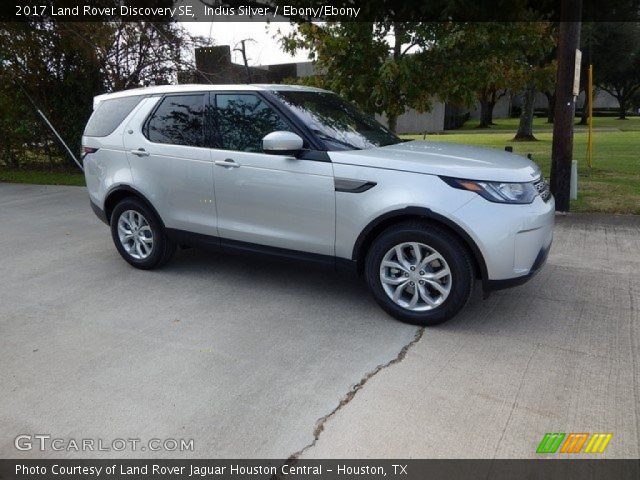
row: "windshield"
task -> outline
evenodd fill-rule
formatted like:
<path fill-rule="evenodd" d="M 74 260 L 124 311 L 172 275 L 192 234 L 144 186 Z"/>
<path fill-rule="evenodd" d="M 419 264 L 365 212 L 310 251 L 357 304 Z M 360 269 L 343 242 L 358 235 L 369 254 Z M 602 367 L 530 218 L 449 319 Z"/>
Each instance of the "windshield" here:
<path fill-rule="evenodd" d="M 326 92 L 296 91 L 279 91 L 274 93 L 291 109 L 293 113 L 321 139 L 328 150 L 342 150 L 365 149 L 400 143 L 401 139 L 371 117 L 367 116 L 334 93 Z"/>

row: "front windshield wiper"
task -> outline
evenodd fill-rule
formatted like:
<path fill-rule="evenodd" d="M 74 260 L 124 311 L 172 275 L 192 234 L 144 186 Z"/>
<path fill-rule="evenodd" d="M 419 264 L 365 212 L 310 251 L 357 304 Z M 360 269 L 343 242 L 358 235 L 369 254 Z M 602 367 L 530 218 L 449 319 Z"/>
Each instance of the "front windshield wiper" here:
<path fill-rule="evenodd" d="M 317 136 L 323 140 L 334 142 L 352 149 L 358 150 L 362 149 L 356 146 L 344 141 L 337 139 L 326 134 L 319 130 L 314 130 L 311 131 L 317 135 Z"/>

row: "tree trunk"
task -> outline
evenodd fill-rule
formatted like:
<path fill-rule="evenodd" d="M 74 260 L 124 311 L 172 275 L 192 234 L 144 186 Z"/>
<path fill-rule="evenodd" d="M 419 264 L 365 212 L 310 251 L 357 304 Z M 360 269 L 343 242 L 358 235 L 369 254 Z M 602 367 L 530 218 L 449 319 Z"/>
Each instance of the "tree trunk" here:
<path fill-rule="evenodd" d="M 3 158 L 4 160 L 10 168 L 14 168 L 19 169 L 20 163 L 15 153 L 11 147 L 5 144 Z"/>
<path fill-rule="evenodd" d="M 398 62 L 402 55 L 402 36 L 404 32 L 404 25 L 400 22 L 394 22 L 393 25 L 394 35 L 393 58 L 395 62 Z M 387 119 L 388 127 L 391 132 L 396 133 L 397 127 L 397 123 L 398 115 L 387 112 Z"/>
<path fill-rule="evenodd" d="M 480 122 L 477 128 L 489 128 L 493 124 L 492 119 L 495 102 L 487 99 L 480 99 Z"/>
<path fill-rule="evenodd" d="M 517 132 L 513 140 L 516 141 L 535 141 L 536 139 L 533 134 L 533 129 L 534 107 L 536 90 L 533 82 L 528 82 L 524 95 L 524 100 Z"/>
<path fill-rule="evenodd" d="M 587 125 L 588 123 L 589 101 L 589 93 L 586 88 L 585 91 L 585 99 L 581 116 L 581 121 L 580 119 L 579 125 Z"/>
<path fill-rule="evenodd" d="M 493 121 L 493 115 L 495 106 L 497 102 L 498 101 L 492 100 L 489 105 L 488 112 L 487 111 L 489 125 L 496 125 Z"/>
<path fill-rule="evenodd" d="M 50 144 L 48 139 L 47 139 L 44 144 L 45 148 L 45 152 L 47 156 L 49 163 L 50 169 L 53 170 L 54 166 L 54 162 L 52 156 Z"/>
<path fill-rule="evenodd" d="M 617 98 L 619 102 L 619 119 L 624 120 L 626 120 L 626 99 L 624 95 L 621 95 L 617 97 Z"/>
<path fill-rule="evenodd" d="M 547 123 L 549 124 L 553 124 L 554 119 L 555 101 L 555 92 L 547 92 L 549 91 L 545 92 L 545 96 L 547 97 L 548 102 L 547 119 Z"/>
<path fill-rule="evenodd" d="M 388 128 L 391 132 L 396 133 L 397 127 L 397 122 L 398 116 L 394 114 L 387 114 L 387 118 Z"/>

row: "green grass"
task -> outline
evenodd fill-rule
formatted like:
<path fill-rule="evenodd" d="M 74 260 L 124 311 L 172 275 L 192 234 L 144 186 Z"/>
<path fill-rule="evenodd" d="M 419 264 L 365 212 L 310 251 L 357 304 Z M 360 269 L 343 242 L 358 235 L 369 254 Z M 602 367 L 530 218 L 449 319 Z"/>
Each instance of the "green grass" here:
<path fill-rule="evenodd" d="M 36 170 L 26 170 L 4 169 L 0 169 L 0 182 L 23 183 L 31 184 L 54 185 L 60 185 L 85 186 L 84 174 L 80 173 L 51 172 Z"/>
<path fill-rule="evenodd" d="M 614 117 L 594 117 L 594 131 L 608 130 L 625 131 L 640 131 L 640 117 L 630 117 L 625 120 L 621 120 Z M 474 133 L 484 133 L 498 131 L 516 132 L 519 120 L 518 118 L 510 118 L 506 119 L 500 119 L 495 121 L 496 124 L 487 129 L 478 129 L 479 120 L 468 120 L 461 129 L 455 130 L 455 132 Z M 546 118 L 540 118 L 536 117 L 534 120 L 534 130 L 537 132 L 551 132 L 553 128 L 553 124 L 546 123 Z M 585 125 L 578 125 L 576 121 L 575 132 L 587 131 L 588 127 Z"/>
<path fill-rule="evenodd" d="M 596 117 L 594 122 L 593 157 L 593 165 L 590 170 L 586 162 L 586 151 L 587 135 L 586 127 L 576 127 L 574 138 L 574 159 L 578 160 L 578 199 L 571 202 L 571 210 L 579 212 L 594 212 L 628 214 L 640 214 L 640 117 L 633 117 L 623 121 L 614 118 Z M 530 152 L 548 179 L 550 170 L 552 137 L 551 127 L 544 123 L 546 119 L 536 119 L 534 126 L 534 134 L 539 141 L 525 142 L 512 142 L 517 126 L 517 119 L 496 120 L 497 125 L 489 129 L 472 129 L 478 122 L 467 122 L 463 129 L 453 131 L 438 135 L 427 135 L 427 140 L 469 144 L 501 149 L 508 145 L 513 147 L 515 153 L 525 155 Z M 422 139 L 422 135 L 407 135 L 406 138 Z"/>

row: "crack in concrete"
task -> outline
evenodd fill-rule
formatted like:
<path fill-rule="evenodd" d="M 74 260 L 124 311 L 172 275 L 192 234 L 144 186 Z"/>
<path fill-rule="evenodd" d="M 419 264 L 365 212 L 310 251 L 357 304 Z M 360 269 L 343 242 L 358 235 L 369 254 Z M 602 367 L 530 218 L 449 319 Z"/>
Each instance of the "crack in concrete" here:
<path fill-rule="evenodd" d="M 503 440 L 509 425 L 514 412 L 518 405 L 518 398 L 523 388 L 527 374 L 528 373 L 533 359 L 540 349 L 540 344 L 536 343 L 532 352 L 528 359 L 517 390 L 514 397 L 510 410 L 509 414 L 502 430 L 500 437 L 498 441 L 492 458 L 495 460 L 498 452 Z"/>
<path fill-rule="evenodd" d="M 411 348 L 420 341 L 424 333 L 425 327 L 419 327 L 415 334 L 413 339 L 402 348 L 396 356 L 388 362 L 377 366 L 372 370 L 365 374 L 359 382 L 352 386 L 345 396 L 341 399 L 337 406 L 330 412 L 317 420 L 315 426 L 313 433 L 313 440 L 301 449 L 294 453 L 287 459 L 287 463 L 296 461 L 304 453 L 315 446 L 327 422 L 351 401 L 360 390 L 365 386 L 368 381 L 381 371 L 400 362 L 404 359 Z"/>

